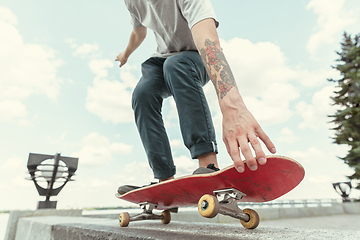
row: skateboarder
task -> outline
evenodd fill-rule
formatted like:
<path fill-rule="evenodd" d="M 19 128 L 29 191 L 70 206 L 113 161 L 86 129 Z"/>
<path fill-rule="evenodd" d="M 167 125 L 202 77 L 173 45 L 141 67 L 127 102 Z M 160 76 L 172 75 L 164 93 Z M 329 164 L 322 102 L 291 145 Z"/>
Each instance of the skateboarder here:
<path fill-rule="evenodd" d="M 264 142 L 268 150 L 272 153 L 276 153 L 275 146 L 246 107 L 240 95 L 233 75 L 221 48 L 216 29 L 219 25 L 212 6 L 209 0 L 124 0 L 130 13 L 130 17 L 133 28 L 127 48 L 117 56 L 116 61 L 120 61 L 120 68 L 126 63 L 129 57 L 141 44 L 146 37 L 148 28 L 154 32 L 158 50 L 152 56 L 141 65 L 142 76 L 134 90 L 132 97 L 132 107 L 134 111 L 136 124 L 151 167 L 155 178 L 164 181 L 173 178 L 176 171 L 172 157 L 169 141 L 165 129 L 161 113 L 163 99 L 172 96 L 176 103 L 183 140 L 193 159 L 198 159 L 200 168 L 195 173 L 207 173 L 218 169 L 216 155 L 218 151 L 214 128 L 210 111 L 202 87 L 211 79 L 217 93 L 219 105 L 223 116 L 223 140 L 238 172 L 244 172 L 244 164 L 240 156 L 240 149 L 246 160 L 246 164 L 254 172 L 257 168 L 257 164 L 266 164 L 266 157 L 260 145 L 259 139 Z M 119 188 L 119 193 L 124 193 L 137 187 L 123 186 Z M 255 158 L 251 151 L 251 147 L 255 152 Z M 241 81 L 249 81 L 248 78 Z"/>

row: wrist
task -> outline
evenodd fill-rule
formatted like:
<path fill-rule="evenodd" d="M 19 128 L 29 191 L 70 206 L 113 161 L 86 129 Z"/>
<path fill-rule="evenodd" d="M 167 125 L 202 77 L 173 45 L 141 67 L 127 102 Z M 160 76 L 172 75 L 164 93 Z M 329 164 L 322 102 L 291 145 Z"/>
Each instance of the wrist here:
<path fill-rule="evenodd" d="M 127 48 L 123 53 L 123 58 L 125 58 L 127 60 L 132 53 L 132 51 Z"/>
<path fill-rule="evenodd" d="M 243 100 L 237 89 L 238 88 L 232 88 L 224 98 L 219 98 L 219 104 L 220 108 L 223 113 L 230 110 L 241 109 L 245 110 L 247 109 Z"/>

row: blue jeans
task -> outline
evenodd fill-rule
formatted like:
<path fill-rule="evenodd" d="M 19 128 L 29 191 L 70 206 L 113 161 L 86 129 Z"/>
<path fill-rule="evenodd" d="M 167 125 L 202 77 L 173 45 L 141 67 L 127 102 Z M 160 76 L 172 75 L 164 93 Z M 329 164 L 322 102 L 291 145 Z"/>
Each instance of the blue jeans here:
<path fill-rule="evenodd" d="M 215 138 L 215 132 L 209 107 L 202 88 L 209 80 L 207 73 L 200 56 L 197 51 L 184 51 L 168 58 L 162 58 L 154 57 L 150 58 L 141 65 L 142 76 L 133 92 L 132 101 L 132 107 L 134 111 L 136 124 L 145 150 L 148 158 L 149 164 L 153 171 L 155 179 L 165 179 L 175 175 L 176 171 L 171 152 L 169 141 L 165 129 L 162 116 L 162 107 L 163 99 L 173 96 L 176 103 L 183 140 L 185 145 L 190 151 L 192 158 L 195 159 L 200 155 L 212 152 L 217 152 L 217 146 Z"/>

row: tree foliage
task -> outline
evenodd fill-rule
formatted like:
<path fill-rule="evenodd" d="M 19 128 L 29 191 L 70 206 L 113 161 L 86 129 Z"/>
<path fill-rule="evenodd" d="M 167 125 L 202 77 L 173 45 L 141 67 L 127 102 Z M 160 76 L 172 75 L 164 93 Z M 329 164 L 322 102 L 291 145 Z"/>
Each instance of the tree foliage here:
<path fill-rule="evenodd" d="M 339 71 L 342 77 L 338 80 L 330 79 L 328 80 L 338 84 L 339 90 L 334 92 L 335 96 L 331 97 L 334 105 L 338 106 L 338 109 L 334 115 L 330 115 L 332 122 L 337 126 L 332 129 L 336 131 L 334 139 L 334 143 L 339 144 L 346 144 L 350 146 L 350 150 L 345 157 L 340 157 L 343 161 L 351 167 L 356 172 L 348 178 L 350 179 L 356 179 L 360 180 L 360 98 L 360 34 L 353 38 L 345 32 L 343 41 L 341 44 L 341 52 L 337 52 L 340 58 L 336 60 L 340 63 L 333 67 Z M 360 189 L 360 184 L 355 188 Z"/>

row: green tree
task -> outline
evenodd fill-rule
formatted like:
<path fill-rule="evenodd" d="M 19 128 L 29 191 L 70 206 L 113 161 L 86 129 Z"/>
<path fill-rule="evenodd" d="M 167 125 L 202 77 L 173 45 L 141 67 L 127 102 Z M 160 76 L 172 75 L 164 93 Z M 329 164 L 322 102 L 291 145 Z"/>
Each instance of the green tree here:
<path fill-rule="evenodd" d="M 333 67 L 339 71 L 342 77 L 339 80 L 329 79 L 329 81 L 337 83 L 339 91 L 334 91 L 335 96 L 330 98 L 333 100 L 333 105 L 338 106 L 338 109 L 334 115 L 328 116 L 334 119 L 331 122 L 335 123 L 336 127 L 332 129 L 336 131 L 334 139 L 334 143 L 339 144 L 346 144 L 350 146 L 350 150 L 345 157 L 339 157 L 355 171 L 353 175 L 349 176 L 349 179 L 356 179 L 360 180 L 360 105 L 359 107 L 360 99 L 360 34 L 353 38 L 345 32 L 343 41 L 341 44 L 342 51 L 336 53 L 341 57 L 336 61 L 341 62 Z M 360 184 L 355 188 L 360 189 Z"/>

